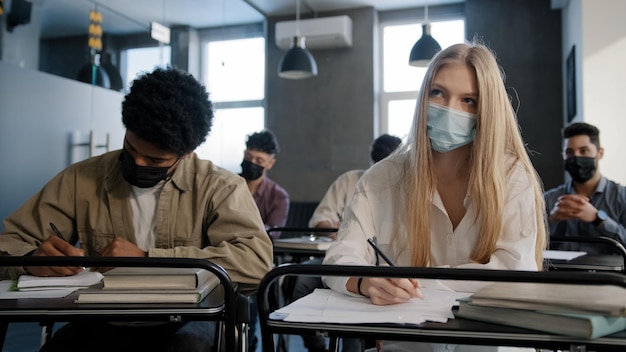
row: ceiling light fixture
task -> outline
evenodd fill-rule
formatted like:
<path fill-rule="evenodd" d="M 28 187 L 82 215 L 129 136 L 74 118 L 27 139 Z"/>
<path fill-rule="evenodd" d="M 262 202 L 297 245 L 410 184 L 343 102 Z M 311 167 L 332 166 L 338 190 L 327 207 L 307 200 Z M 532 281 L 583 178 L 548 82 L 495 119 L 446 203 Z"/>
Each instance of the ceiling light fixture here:
<path fill-rule="evenodd" d="M 292 39 L 291 47 L 280 60 L 278 68 L 278 76 L 287 79 L 302 79 L 317 76 L 317 65 L 315 60 L 311 53 L 305 48 L 305 37 L 300 37 L 300 0 L 296 0 L 296 34 Z"/>
<path fill-rule="evenodd" d="M 441 51 L 441 47 L 437 41 L 431 36 L 430 28 L 430 24 L 428 20 L 428 4 L 425 7 L 425 20 L 422 26 L 423 31 L 421 37 L 414 45 L 410 53 L 409 61 L 409 65 L 419 67 L 426 67 L 434 55 L 439 51 Z"/>

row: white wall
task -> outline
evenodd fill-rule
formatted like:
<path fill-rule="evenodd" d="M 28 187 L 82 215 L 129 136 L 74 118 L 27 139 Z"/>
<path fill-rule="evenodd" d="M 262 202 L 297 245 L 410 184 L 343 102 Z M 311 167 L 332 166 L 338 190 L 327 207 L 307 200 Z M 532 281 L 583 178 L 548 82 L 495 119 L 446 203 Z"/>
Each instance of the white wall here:
<path fill-rule="evenodd" d="M 106 133 L 110 133 L 110 150 L 121 148 L 125 131 L 121 119 L 121 104 L 123 97 L 122 93 L 89 85 L 84 83 L 0 62 L 0 151 L 0 181 L 0 219 L 3 219 L 41 188 L 48 180 L 72 162 L 71 154 L 87 156 L 85 147 L 71 148 L 70 143 L 73 132 L 78 131 L 85 136 L 92 128 L 96 133 L 96 141 L 102 144 Z M 101 153 L 102 148 L 93 155 Z"/>
<path fill-rule="evenodd" d="M 605 149 L 604 159 L 599 163 L 602 174 L 619 183 L 626 184 L 626 163 L 624 163 L 623 152 L 626 148 L 624 133 L 626 129 L 626 111 L 625 107 L 626 98 L 623 87 L 626 80 L 626 21 L 623 16 L 626 11 L 626 0 L 570 0 L 563 12 L 563 63 L 572 45 L 576 44 L 578 107 L 575 121 L 585 121 L 598 127 L 601 132 L 601 142 Z"/>

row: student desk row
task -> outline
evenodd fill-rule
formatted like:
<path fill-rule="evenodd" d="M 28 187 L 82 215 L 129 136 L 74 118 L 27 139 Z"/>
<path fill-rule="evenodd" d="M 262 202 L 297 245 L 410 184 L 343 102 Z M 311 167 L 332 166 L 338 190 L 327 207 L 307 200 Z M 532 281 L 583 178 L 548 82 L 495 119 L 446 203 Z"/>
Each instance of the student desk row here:
<path fill-rule="evenodd" d="M 384 277 L 410 277 L 436 279 L 491 281 L 602 285 L 608 284 L 626 288 L 626 276 L 615 273 L 571 272 L 531 272 L 492 270 L 434 268 L 390 267 L 377 267 L 291 264 L 279 266 L 266 275 L 261 282 L 258 293 L 259 315 L 263 340 L 263 348 L 265 352 L 275 351 L 273 334 L 303 335 L 307 334 L 322 335 L 331 338 L 331 351 L 338 351 L 337 340 L 342 337 L 368 338 L 477 345 L 510 346 L 528 347 L 580 351 L 585 348 L 606 351 L 626 351 L 626 331 L 591 340 L 582 339 L 462 319 L 454 319 L 444 323 L 427 322 L 417 325 L 385 324 L 344 324 L 288 322 L 278 319 L 270 319 L 270 313 L 277 307 L 269 307 L 268 293 L 273 282 L 281 277 L 294 275 Z"/>
<path fill-rule="evenodd" d="M 0 348 L 3 344 L 9 322 L 38 322 L 44 327 L 56 322 L 83 321 L 87 320 L 114 321 L 136 321 L 140 320 L 172 322 L 197 321 L 218 321 L 220 327 L 217 338 L 219 344 L 223 344 L 224 351 L 245 351 L 247 344 L 245 333 L 249 319 L 249 301 L 246 297 L 236 293 L 236 289 L 226 271 L 218 265 L 202 259 L 170 258 L 127 258 L 117 257 L 113 258 L 79 257 L 22 257 L 0 256 L 0 266 L 49 266 L 124 267 L 161 267 L 202 268 L 210 271 L 220 279 L 221 285 L 214 290 L 199 304 L 75 304 L 76 292 L 63 298 L 27 299 L 0 299 Z"/>

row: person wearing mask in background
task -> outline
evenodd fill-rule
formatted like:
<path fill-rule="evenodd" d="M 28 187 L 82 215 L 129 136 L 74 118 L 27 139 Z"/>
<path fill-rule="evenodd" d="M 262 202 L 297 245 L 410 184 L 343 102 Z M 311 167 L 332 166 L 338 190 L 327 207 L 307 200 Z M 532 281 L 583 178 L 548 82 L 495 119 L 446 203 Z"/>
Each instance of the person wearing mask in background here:
<path fill-rule="evenodd" d="M 540 179 L 531 163 L 504 85 L 503 74 L 493 53 L 481 43 L 454 44 L 434 55 L 424 76 L 408 141 L 399 150 L 371 167 L 359 180 L 350 204 L 346 207 L 337 238 L 326 252 L 323 264 L 342 265 L 375 265 L 378 257 L 367 241 L 374 236 L 381 251 L 398 266 L 439 267 L 536 271 L 542 269 L 546 238 L 545 207 Z M 348 295 L 368 297 L 373 305 L 399 304 L 422 296 L 417 278 L 323 277 L 324 283 L 333 290 Z M 398 351 L 496 351 L 500 347 L 408 342 L 395 342 Z M 460 282 L 455 289 L 466 292 L 478 289 L 476 283 Z"/>
<path fill-rule="evenodd" d="M 267 171 L 271 169 L 276 161 L 275 157 L 279 150 L 279 146 L 277 140 L 272 132 L 268 130 L 249 134 L 244 153 L 244 159 L 241 164 L 242 170 L 240 175 L 244 178 L 258 208 L 266 230 L 276 227 L 283 227 L 287 220 L 290 202 L 288 193 L 279 185 L 266 176 Z M 256 334 L 258 319 L 258 309 L 256 301 L 256 295 L 252 295 L 250 302 L 250 323 L 248 351 L 254 352 L 259 342 Z M 280 232 L 271 232 L 272 236 L 279 237 Z"/>
<path fill-rule="evenodd" d="M 342 214 L 345 206 L 348 202 L 354 188 L 356 184 L 365 171 L 361 169 L 346 172 L 338 177 L 331 185 L 318 205 L 309 221 L 309 227 L 316 228 L 338 228 L 340 223 Z M 401 139 L 395 136 L 384 134 L 375 139 L 370 149 L 370 166 L 383 159 L 393 152 L 401 143 Z"/>
<path fill-rule="evenodd" d="M 309 227 L 316 228 L 339 228 L 344 208 L 349 201 L 359 179 L 366 170 L 359 169 L 346 172 L 338 177 L 331 185 L 315 210 L 309 222 Z M 374 140 L 370 149 L 370 166 L 389 156 L 402 143 L 400 138 L 387 134 L 383 134 Z M 312 276 L 296 276 L 292 300 L 296 300 L 310 294 L 314 289 L 324 287 L 320 277 Z M 304 346 L 311 352 L 319 352 L 326 351 L 326 342 L 323 337 L 308 335 L 302 335 Z M 342 352 L 361 352 L 361 343 L 359 339 L 346 338 L 342 340 Z M 322 258 L 316 258 L 303 262 L 303 264 L 321 264 Z"/>
<path fill-rule="evenodd" d="M 271 269 L 273 261 L 272 246 L 252 198 L 244 182 L 240 177 L 198 157 L 193 151 L 206 140 L 214 117 L 212 104 L 204 87 L 188 73 L 172 68 L 158 68 L 135 79 L 122 104 L 122 121 L 126 129 L 122 149 L 110 152 L 73 164 L 55 176 L 36 194 L 4 221 L 4 229 L 0 237 L 0 251 L 2 255 L 23 256 L 177 257 L 207 259 L 223 267 L 242 293 L 250 294 L 255 291 L 261 278 Z M 83 321 L 67 323 L 42 347 L 42 351 L 209 351 L 214 343 L 216 322 L 174 322 L 159 324 L 152 322 L 117 323 Z M 2 278 L 14 278 L 25 273 L 38 276 L 67 276 L 83 271 L 78 267 L 2 267 Z M 56 237 L 49 223 L 54 223 L 64 238 Z"/>
<path fill-rule="evenodd" d="M 277 140 L 272 132 L 268 130 L 265 130 L 260 132 L 256 132 L 248 136 L 244 153 L 244 159 L 241 164 L 242 170 L 241 175 L 246 181 L 248 188 L 256 203 L 266 229 L 277 227 L 282 227 L 286 224 L 289 208 L 289 196 L 285 189 L 267 177 L 267 173 L 274 165 L 276 161 L 276 155 L 279 151 L 279 146 Z"/>
<path fill-rule="evenodd" d="M 550 236 L 583 237 L 593 237 L 604 236 L 613 238 L 626 246 L 626 188 L 604 177 L 598 169 L 599 161 L 603 158 L 604 150 L 600 143 L 599 130 L 594 126 L 583 122 L 570 124 L 563 129 L 564 147 L 563 153 L 565 170 L 571 175 L 571 181 L 545 192 L 545 200 L 547 207 L 550 230 Z M 578 244 L 562 242 L 564 243 L 555 243 L 559 249 L 584 251 L 591 254 L 615 254 L 610 248 L 596 244 Z"/>

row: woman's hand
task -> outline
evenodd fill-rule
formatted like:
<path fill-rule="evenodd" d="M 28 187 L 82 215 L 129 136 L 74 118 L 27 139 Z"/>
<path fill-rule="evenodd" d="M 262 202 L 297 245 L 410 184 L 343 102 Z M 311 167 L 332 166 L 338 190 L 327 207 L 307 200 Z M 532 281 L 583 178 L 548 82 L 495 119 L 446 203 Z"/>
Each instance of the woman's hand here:
<path fill-rule="evenodd" d="M 361 283 L 360 291 L 363 295 L 368 296 L 373 304 L 380 305 L 389 305 L 393 304 L 404 303 L 414 298 L 424 298 L 419 289 L 419 282 L 417 279 L 395 278 L 375 278 L 363 277 Z"/>

